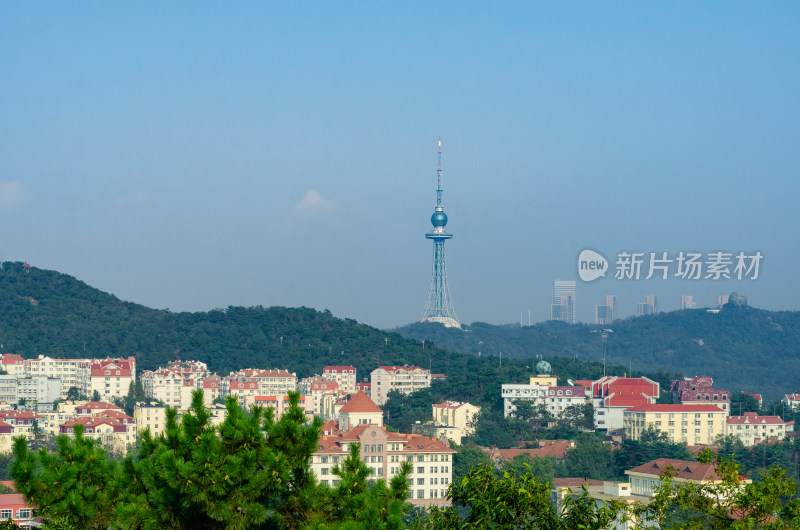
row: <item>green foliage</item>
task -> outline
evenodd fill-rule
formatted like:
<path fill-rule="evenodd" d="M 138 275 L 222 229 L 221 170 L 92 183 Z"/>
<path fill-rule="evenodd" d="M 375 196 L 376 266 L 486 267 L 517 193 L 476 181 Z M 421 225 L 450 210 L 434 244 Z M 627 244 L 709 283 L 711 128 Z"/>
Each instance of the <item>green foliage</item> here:
<path fill-rule="evenodd" d="M 615 366 L 608 369 L 609 375 L 623 375 L 631 366 L 634 372 L 645 373 L 658 369 L 663 371 L 654 377 L 664 389 L 669 389 L 669 381 L 680 373 L 712 375 L 718 388 L 738 388 L 761 393 L 771 399 L 778 399 L 784 392 L 796 389 L 795 373 L 800 372 L 800 358 L 796 354 L 800 336 L 800 311 L 768 311 L 747 307 L 727 307 L 715 315 L 701 309 L 677 311 L 621 320 L 613 323 L 614 333 L 609 336 L 607 358 Z M 403 336 L 430 341 L 445 349 L 474 354 L 495 355 L 502 350 L 504 361 L 508 357 L 535 363 L 534 357 L 542 356 L 553 365 L 553 373 L 561 377 L 571 371 L 569 367 L 576 357 L 584 361 L 592 361 L 594 369 L 581 375 L 580 379 L 595 379 L 602 374 L 602 347 L 595 326 L 548 322 L 522 327 L 515 325 L 497 326 L 476 322 L 469 326 L 469 333 L 442 326 L 416 323 L 394 330 Z"/>
<path fill-rule="evenodd" d="M 797 484 L 787 476 L 786 471 L 776 466 L 772 467 L 757 481 L 751 482 L 742 478 L 740 465 L 734 460 L 723 457 L 715 459 L 708 449 L 700 454 L 701 463 L 714 463 L 720 481 L 703 483 L 679 482 L 675 480 L 677 470 L 669 469 L 665 471 L 650 503 L 636 508 L 634 512 L 637 518 L 645 524 L 656 524 L 663 529 L 692 528 L 709 528 L 713 529 L 734 528 L 765 528 L 769 529 L 800 528 L 800 501 L 797 497 Z"/>
<path fill-rule="evenodd" d="M 453 502 L 467 509 L 464 516 L 457 506 L 440 509 L 435 508 L 424 522 L 416 524 L 416 528 L 442 529 L 573 529 L 577 528 L 596 529 L 606 528 L 617 516 L 621 507 L 617 503 L 599 504 L 585 494 L 578 497 L 568 496 L 558 512 L 550 501 L 551 490 L 549 485 L 540 481 L 531 472 L 519 473 L 504 472 L 498 476 L 492 468 L 484 465 L 474 469 L 459 481 L 454 481 L 449 489 L 449 496 Z"/>
<path fill-rule="evenodd" d="M 370 469 L 359 460 L 357 448 L 338 471 L 342 483 L 334 489 L 318 485 L 310 468 L 311 454 L 316 450 L 322 423 L 318 418 L 308 424 L 296 393 L 290 393 L 290 409 L 276 422 L 270 409 L 254 407 L 248 415 L 232 396 L 226 403 L 228 415 L 219 427 L 212 426 L 210 413 L 203 405 L 202 391 L 195 392 L 190 410 L 177 423 L 177 410 L 168 407 L 165 433 L 154 438 L 145 430 L 136 454 L 120 460 L 110 459 L 96 441 L 84 438 L 80 424 L 75 427 L 75 438 L 58 437 L 58 452 L 30 451 L 22 437 L 15 439 L 12 471 L 18 491 L 40 508 L 42 516 L 66 528 L 244 529 L 249 528 L 401 528 L 405 510 L 409 465 L 403 465 L 401 474 L 393 478 L 390 486 L 369 477 Z"/>
<path fill-rule="evenodd" d="M 555 460 L 551 458 L 547 458 L 533 457 L 526 453 L 523 453 L 516 456 L 511 460 L 504 463 L 501 467 L 501 471 L 519 475 L 526 473 L 530 473 L 534 475 L 539 482 L 552 484 L 555 474 Z"/>
<path fill-rule="evenodd" d="M 575 443 L 575 447 L 568 449 L 565 461 L 568 476 L 573 477 L 589 478 L 599 480 L 607 480 L 615 477 L 614 464 L 614 451 L 609 444 L 604 443 L 599 435 L 592 433 L 587 433 L 580 436 Z"/>
<path fill-rule="evenodd" d="M 472 442 L 467 442 L 459 446 L 456 446 L 457 453 L 453 455 L 452 478 L 453 483 L 458 482 L 463 478 L 467 476 L 472 469 L 484 465 L 491 465 L 491 460 L 488 454 Z"/>
<path fill-rule="evenodd" d="M 664 432 L 656 429 L 652 426 L 648 426 L 642 433 L 639 440 L 625 439 L 615 453 L 615 476 L 624 477 L 624 471 L 660 458 L 665 458 L 681 460 L 695 460 L 695 455 L 689 450 L 685 444 L 672 442 Z"/>

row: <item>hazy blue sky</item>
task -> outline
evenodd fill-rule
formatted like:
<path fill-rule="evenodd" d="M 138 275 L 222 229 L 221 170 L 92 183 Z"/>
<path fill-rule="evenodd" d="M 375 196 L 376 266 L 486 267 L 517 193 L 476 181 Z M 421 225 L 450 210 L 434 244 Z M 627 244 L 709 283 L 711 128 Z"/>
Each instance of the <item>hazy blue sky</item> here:
<path fill-rule="evenodd" d="M 419 319 L 430 283 L 432 243 L 424 238 L 435 202 L 436 136 L 443 136 L 444 204 L 455 237 L 447 243 L 449 283 L 461 321 L 514 322 L 531 307 L 533 321 L 547 318 L 553 279 L 575 279 L 577 254 L 584 246 L 599 249 L 612 259 L 618 251 L 760 251 L 764 256 L 758 281 L 620 281 L 609 278 L 578 287 L 579 319 L 590 320 L 604 293 L 617 293 L 622 317 L 631 314 L 645 294 L 657 294 L 663 309 L 677 309 L 681 294 L 693 294 L 701 305 L 715 305 L 717 295 L 741 289 L 755 306 L 773 309 L 800 308 L 798 221 L 800 162 L 800 2 L 293 2 L 217 4 L 198 2 L 72 3 L 4 2 L 0 8 L 0 256 L 67 273 L 123 299 L 175 311 L 242 305 L 310 306 L 387 328 Z"/>

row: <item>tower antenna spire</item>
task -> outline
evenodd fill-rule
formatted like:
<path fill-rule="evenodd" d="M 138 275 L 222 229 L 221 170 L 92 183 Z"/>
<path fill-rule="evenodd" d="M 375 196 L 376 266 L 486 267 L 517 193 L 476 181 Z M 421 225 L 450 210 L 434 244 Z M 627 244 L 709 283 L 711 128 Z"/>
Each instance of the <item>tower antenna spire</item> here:
<path fill-rule="evenodd" d="M 421 318 L 421 322 L 438 322 L 447 327 L 462 327 L 454 310 L 446 279 L 445 241 L 453 237 L 451 233 L 446 232 L 447 216 L 444 212 L 441 199 L 442 195 L 441 177 L 442 173 L 441 156 L 441 136 L 438 140 L 437 198 L 435 210 L 431 218 L 433 230 L 424 236 L 433 240 L 434 254 L 432 280 L 427 302 Z"/>

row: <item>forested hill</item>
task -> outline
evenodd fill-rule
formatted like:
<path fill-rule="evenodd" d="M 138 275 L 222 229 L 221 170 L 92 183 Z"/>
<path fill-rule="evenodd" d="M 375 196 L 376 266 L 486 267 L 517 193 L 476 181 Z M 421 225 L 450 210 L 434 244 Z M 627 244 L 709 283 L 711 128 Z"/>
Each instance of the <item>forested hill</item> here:
<path fill-rule="evenodd" d="M 800 390 L 800 312 L 792 311 L 772 312 L 753 308 L 728 305 L 716 314 L 701 309 L 677 311 L 617 321 L 612 325 L 607 344 L 607 362 L 647 372 L 659 370 L 695 375 L 708 374 L 715 378 L 715 387 L 758 392 L 776 400 L 781 394 Z M 483 323 L 473 323 L 466 332 L 437 325 L 416 323 L 394 330 L 404 336 L 433 342 L 438 346 L 449 350 L 475 354 L 518 358 L 562 356 L 594 361 L 602 360 L 602 345 L 598 326 L 565 324 L 558 322 L 547 322 L 531 326 L 495 326 Z"/>
<path fill-rule="evenodd" d="M 355 365 L 361 379 L 380 364 L 417 364 L 448 375 L 443 391 L 448 398 L 495 404 L 500 400 L 500 382 L 525 382 L 533 371 L 528 359 L 499 363 L 499 359 L 450 352 L 407 338 L 309 308 L 259 307 L 233 307 L 205 312 L 181 313 L 153 309 L 120 300 L 67 275 L 6 262 L 0 270 L 0 338 L 4 352 L 19 353 L 27 357 L 46 354 L 56 357 L 95 357 L 136 355 L 138 369 L 151 369 L 175 359 L 196 359 L 208 363 L 209 368 L 222 374 L 245 367 L 286 368 L 303 378 L 321 372 L 325 365 Z M 560 358 L 552 369 L 561 378 L 595 378 L 602 374 L 601 365 Z M 666 384 L 671 374 L 661 373 L 654 376 Z M 623 374 L 623 367 L 609 367 L 609 373 Z"/>
<path fill-rule="evenodd" d="M 27 357 L 45 354 L 57 357 L 95 357 L 136 355 L 138 369 L 152 369 L 173 359 L 198 359 L 208 363 L 210 369 L 223 373 L 244 367 L 286 368 L 302 377 L 320 373 L 325 365 L 347 364 L 356 366 L 359 374 L 366 374 L 380 364 L 415 363 L 441 371 L 452 354 L 426 347 L 424 352 L 420 342 L 364 325 L 352 320 L 335 318 L 328 312 L 308 308 L 260 307 L 230 307 L 226 309 L 192 313 L 153 309 L 121 300 L 65 274 L 34 268 L 24 268 L 22 263 L 5 262 L 0 270 L 0 340 L 4 352 L 15 352 Z"/>

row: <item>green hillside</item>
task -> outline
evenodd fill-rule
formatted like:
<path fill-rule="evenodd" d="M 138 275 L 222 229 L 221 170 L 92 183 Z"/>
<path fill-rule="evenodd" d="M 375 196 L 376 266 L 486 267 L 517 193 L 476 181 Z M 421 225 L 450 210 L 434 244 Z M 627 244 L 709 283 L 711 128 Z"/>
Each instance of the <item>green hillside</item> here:
<path fill-rule="evenodd" d="M 646 372 L 661 370 L 689 375 L 711 374 L 719 387 L 763 393 L 766 398 L 777 399 L 782 393 L 800 390 L 800 312 L 792 311 L 773 312 L 747 307 L 729 306 L 716 314 L 701 310 L 677 311 L 618 321 L 612 325 L 607 344 L 607 362 Z M 403 336 L 430 341 L 449 350 L 475 354 L 521 358 L 561 356 L 599 362 L 602 358 L 602 346 L 598 326 L 565 324 L 558 322 L 548 322 L 530 326 L 496 326 L 476 322 L 465 332 L 436 325 L 416 323 L 394 330 Z"/>

